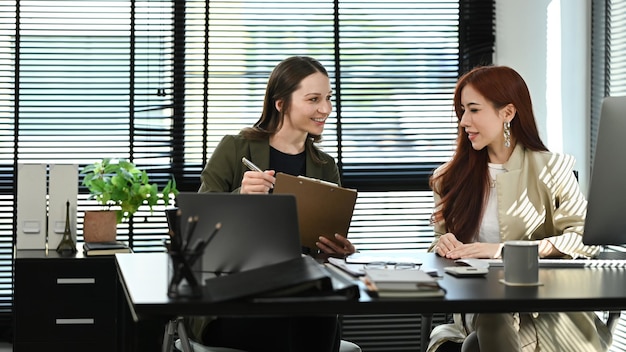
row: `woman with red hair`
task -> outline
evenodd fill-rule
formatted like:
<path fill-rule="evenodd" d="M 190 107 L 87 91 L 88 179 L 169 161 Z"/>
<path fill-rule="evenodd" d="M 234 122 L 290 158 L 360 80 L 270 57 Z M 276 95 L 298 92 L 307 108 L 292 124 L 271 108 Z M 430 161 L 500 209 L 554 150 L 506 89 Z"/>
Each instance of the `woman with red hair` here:
<path fill-rule="evenodd" d="M 587 202 L 580 190 L 573 171 L 574 157 L 549 152 L 539 136 L 528 88 L 522 77 L 513 69 L 503 66 L 480 66 L 459 78 L 454 95 L 454 109 L 459 122 L 457 145 L 453 158 L 434 172 L 429 183 L 434 193 L 435 208 L 432 218 L 436 236 L 429 250 L 450 259 L 469 258 L 500 258 L 503 242 L 510 240 L 538 241 L 540 257 L 594 257 L 600 249 L 582 244 L 582 234 Z M 462 351 L 606 351 L 610 345 L 611 333 L 593 312 L 551 313 L 514 313 L 504 314 L 455 314 L 455 323 L 438 326 L 432 331 L 429 351 L 445 351 L 449 341 L 462 344 Z"/>

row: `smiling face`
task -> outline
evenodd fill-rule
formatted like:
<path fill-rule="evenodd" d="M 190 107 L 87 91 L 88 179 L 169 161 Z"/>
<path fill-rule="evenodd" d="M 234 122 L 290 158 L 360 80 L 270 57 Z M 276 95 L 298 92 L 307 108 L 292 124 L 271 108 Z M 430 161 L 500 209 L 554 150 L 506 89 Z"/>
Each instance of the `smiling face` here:
<path fill-rule="evenodd" d="M 281 129 L 283 134 L 287 130 L 299 134 L 321 135 L 324 129 L 325 122 L 332 110 L 332 92 L 329 78 L 320 72 L 316 72 L 303 79 L 300 83 L 299 88 L 292 93 L 290 106 L 288 111 L 285 111 L 283 125 Z M 281 110 L 283 102 L 280 99 L 276 104 L 277 109 Z"/>
<path fill-rule="evenodd" d="M 502 108 L 496 109 L 484 96 L 474 89 L 471 85 L 466 85 L 461 92 L 461 106 L 463 113 L 460 124 L 465 131 L 473 149 L 481 150 L 487 146 L 492 162 L 499 162 L 499 160 L 493 160 L 493 155 L 500 155 L 501 151 L 505 150 L 504 143 L 504 122 L 511 121 L 515 113 L 515 109 L 511 103 Z"/>

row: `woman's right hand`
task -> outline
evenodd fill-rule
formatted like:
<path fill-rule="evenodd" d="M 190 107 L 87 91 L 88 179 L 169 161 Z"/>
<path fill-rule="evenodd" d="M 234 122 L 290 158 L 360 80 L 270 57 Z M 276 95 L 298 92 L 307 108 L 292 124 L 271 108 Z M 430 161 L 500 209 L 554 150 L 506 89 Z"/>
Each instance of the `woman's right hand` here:
<path fill-rule="evenodd" d="M 453 233 L 447 233 L 441 236 L 435 247 L 435 252 L 439 255 L 451 259 L 478 258 L 495 258 L 500 255 L 501 247 L 501 243 L 492 243 L 474 242 L 465 244 L 459 241 Z"/>
<path fill-rule="evenodd" d="M 273 170 L 266 170 L 262 172 L 254 171 L 246 171 L 243 176 L 240 191 L 241 194 L 268 194 L 271 188 L 273 189 L 276 180 L 274 176 L 276 172 Z"/>
<path fill-rule="evenodd" d="M 452 250 L 464 244 L 459 241 L 453 233 L 447 233 L 441 236 L 440 236 L 436 246 L 435 247 L 435 252 L 440 256 L 444 257 Z"/>

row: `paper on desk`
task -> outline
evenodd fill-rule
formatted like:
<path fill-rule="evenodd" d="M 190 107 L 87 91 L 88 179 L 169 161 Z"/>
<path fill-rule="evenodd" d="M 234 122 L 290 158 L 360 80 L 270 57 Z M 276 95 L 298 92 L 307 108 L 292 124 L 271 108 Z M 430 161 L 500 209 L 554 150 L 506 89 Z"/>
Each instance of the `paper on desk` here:
<path fill-rule="evenodd" d="M 348 264 L 365 264 L 373 262 L 398 263 L 412 263 L 420 266 L 422 263 L 420 259 L 419 252 L 409 251 L 365 251 L 361 252 L 357 252 L 350 255 L 345 259 Z"/>
<path fill-rule="evenodd" d="M 365 276 L 365 270 L 366 264 L 346 263 L 345 259 L 336 258 L 332 257 L 329 257 L 328 260 L 329 263 L 341 269 L 354 276 Z M 435 269 L 431 268 L 421 268 L 421 270 L 431 276 L 436 278 L 440 276 L 439 272 Z"/>
<path fill-rule="evenodd" d="M 351 264 L 347 263 L 344 259 L 329 257 L 328 260 L 331 264 L 345 271 L 354 276 L 362 276 L 365 274 L 364 269 L 364 265 L 362 264 Z"/>

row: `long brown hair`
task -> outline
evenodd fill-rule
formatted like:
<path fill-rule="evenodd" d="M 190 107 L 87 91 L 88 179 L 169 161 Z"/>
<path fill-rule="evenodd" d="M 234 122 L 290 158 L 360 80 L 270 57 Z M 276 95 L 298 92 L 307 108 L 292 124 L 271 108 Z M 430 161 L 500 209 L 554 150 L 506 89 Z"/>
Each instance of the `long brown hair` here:
<path fill-rule="evenodd" d="M 294 56 L 285 59 L 278 64 L 273 70 L 269 78 L 267 83 L 262 113 L 258 121 L 251 127 L 242 129 L 241 133 L 245 138 L 258 140 L 268 138 L 280 129 L 284 120 L 285 111 L 289 111 L 292 103 L 292 93 L 300 88 L 301 81 L 310 75 L 318 72 L 323 74 L 328 77 L 328 73 L 324 66 L 314 58 L 303 56 Z M 309 153 L 314 161 L 321 164 L 325 162 L 319 156 L 317 146 L 314 144 L 321 141 L 321 135 L 315 135 L 309 134 L 305 143 L 307 152 Z M 275 108 L 275 102 L 282 99 L 283 107 L 280 111 Z"/>
<path fill-rule="evenodd" d="M 456 150 L 452 158 L 441 171 L 430 177 L 430 187 L 442 197 L 436 206 L 432 221 L 436 222 L 445 221 L 446 230 L 455 234 L 458 239 L 465 243 L 473 241 L 477 235 L 489 186 L 488 156 L 486 147 L 480 150 L 473 149 L 466 133 L 459 123 L 457 135 Z M 496 110 L 511 104 L 515 106 L 516 114 L 511 123 L 511 137 L 521 146 L 534 151 L 544 151 L 548 150 L 541 140 L 537 128 L 528 87 L 522 77 L 514 70 L 505 66 L 479 66 L 464 74 L 457 83 L 454 95 L 454 110 L 460 123 L 462 116 L 461 93 L 464 87 L 470 85 L 492 104 Z"/>

